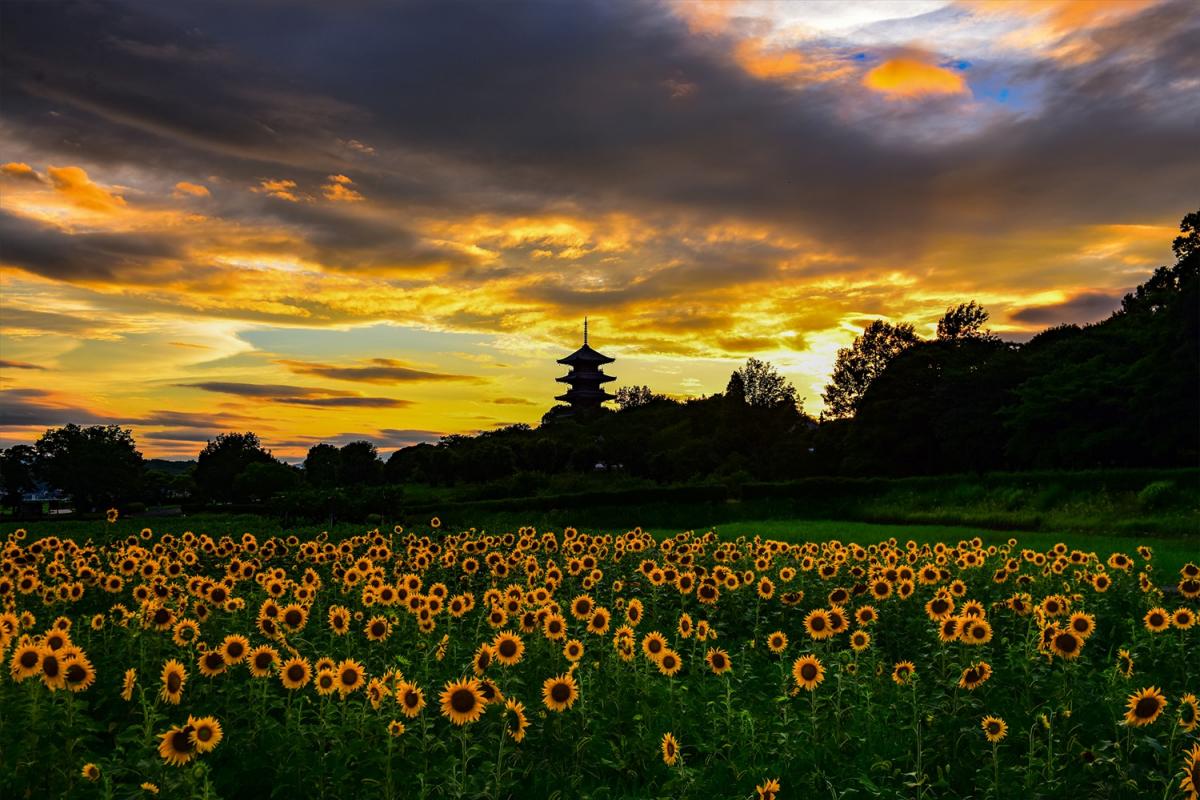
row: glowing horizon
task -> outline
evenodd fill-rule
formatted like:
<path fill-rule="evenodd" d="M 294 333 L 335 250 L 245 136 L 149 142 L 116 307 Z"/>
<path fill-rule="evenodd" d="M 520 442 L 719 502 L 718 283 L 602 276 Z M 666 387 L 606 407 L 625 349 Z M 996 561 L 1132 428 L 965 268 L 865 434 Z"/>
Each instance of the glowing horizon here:
<path fill-rule="evenodd" d="M 678 398 L 721 392 L 730 372 L 750 355 L 772 361 L 794 382 L 814 415 L 835 356 L 873 318 L 909 321 L 926 337 L 949 304 L 976 299 L 990 310 L 994 332 L 1017 341 L 1054 324 L 1099 321 L 1170 255 L 1179 219 L 1197 206 L 1200 75 L 1189 47 L 1200 31 L 1196 7 L 1180 1 L 932 0 L 874 3 L 661 3 L 297 6 L 284 27 L 271 4 L 229 3 L 205 10 L 142 2 L 24 6 L 5 11 L 0 178 L 0 445 L 34 441 L 48 426 L 110 421 L 131 427 L 147 457 L 191 458 L 216 432 L 253 429 L 277 455 L 297 459 L 316 442 L 371 438 L 382 450 L 518 422 L 536 424 L 559 392 L 557 359 L 577 348 L 586 314 L 595 348 L 616 358 L 613 386 L 643 384 Z"/>

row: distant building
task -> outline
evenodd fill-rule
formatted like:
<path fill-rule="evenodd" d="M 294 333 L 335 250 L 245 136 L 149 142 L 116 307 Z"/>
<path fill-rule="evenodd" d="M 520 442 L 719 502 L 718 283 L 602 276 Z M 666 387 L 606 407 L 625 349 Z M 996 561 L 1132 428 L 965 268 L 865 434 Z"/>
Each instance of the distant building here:
<path fill-rule="evenodd" d="M 612 363 L 615 359 L 604 355 L 591 348 L 588 343 L 588 321 L 584 318 L 583 345 L 575 352 L 556 362 L 571 367 L 567 375 L 557 378 L 558 382 L 569 384 L 571 388 L 555 399 L 568 403 L 572 413 L 601 408 L 604 402 L 614 399 L 614 395 L 605 391 L 602 384 L 615 380 L 615 377 L 603 374 L 602 365 Z"/>

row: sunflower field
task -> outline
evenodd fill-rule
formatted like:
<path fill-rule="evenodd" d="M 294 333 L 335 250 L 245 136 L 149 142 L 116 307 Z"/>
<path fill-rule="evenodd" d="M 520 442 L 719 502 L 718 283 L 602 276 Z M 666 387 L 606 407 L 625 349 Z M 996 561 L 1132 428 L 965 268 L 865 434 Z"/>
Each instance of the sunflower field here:
<path fill-rule="evenodd" d="M 1200 796 L 1198 600 L 1200 567 L 1161 574 L 1148 547 L 1113 553 L 1022 547 L 1019 542 L 788 542 L 693 531 L 659 539 L 638 528 L 621 533 L 446 531 L 436 519 L 420 530 L 371 530 L 347 538 L 151 532 L 100 543 L 13 531 L 4 538 L 0 570 L 0 797 L 409 798 L 1163 798 Z"/>

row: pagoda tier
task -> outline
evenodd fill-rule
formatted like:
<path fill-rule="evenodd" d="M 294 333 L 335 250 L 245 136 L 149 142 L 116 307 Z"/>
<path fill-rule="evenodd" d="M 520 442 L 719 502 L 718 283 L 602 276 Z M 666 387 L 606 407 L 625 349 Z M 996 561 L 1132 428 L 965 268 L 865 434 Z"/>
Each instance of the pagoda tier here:
<path fill-rule="evenodd" d="M 614 395 L 605 391 L 602 384 L 615 380 L 615 377 L 604 374 L 601 368 L 604 364 L 612 363 L 615 359 L 604 355 L 591 348 L 588 344 L 587 321 L 585 317 L 583 345 L 575 352 L 556 362 L 572 368 L 567 375 L 557 378 L 557 382 L 567 383 L 572 388 L 555 398 L 570 404 L 572 411 L 576 411 L 601 407 L 604 402 L 614 399 Z"/>

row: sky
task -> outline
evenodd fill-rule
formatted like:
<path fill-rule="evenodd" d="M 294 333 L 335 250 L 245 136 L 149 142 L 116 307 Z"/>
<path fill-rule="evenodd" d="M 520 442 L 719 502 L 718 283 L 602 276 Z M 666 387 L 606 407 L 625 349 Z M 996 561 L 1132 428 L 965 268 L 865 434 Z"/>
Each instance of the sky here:
<path fill-rule="evenodd" d="M 586 314 L 593 346 L 614 358 L 615 386 L 641 384 L 677 398 L 722 391 L 730 372 L 751 355 L 778 365 L 815 415 L 836 354 L 873 318 L 910 322 L 926 336 L 949 305 L 974 299 L 990 310 L 992 330 L 1017 341 L 1051 325 L 1102 320 L 1169 255 L 1180 217 L 1200 206 L 1200 7 L 1190 0 L 887 0 L 883 2 L 415 2 L 68 2 L 3 4 L 0 37 L 0 445 L 27 442 L 65 422 L 130 426 L 146 456 L 190 458 L 219 431 L 254 430 L 278 457 L 300 459 L 313 443 L 371 439 L 382 451 L 518 422 L 535 424 L 561 391 L 559 358 L 577 348 Z"/>

